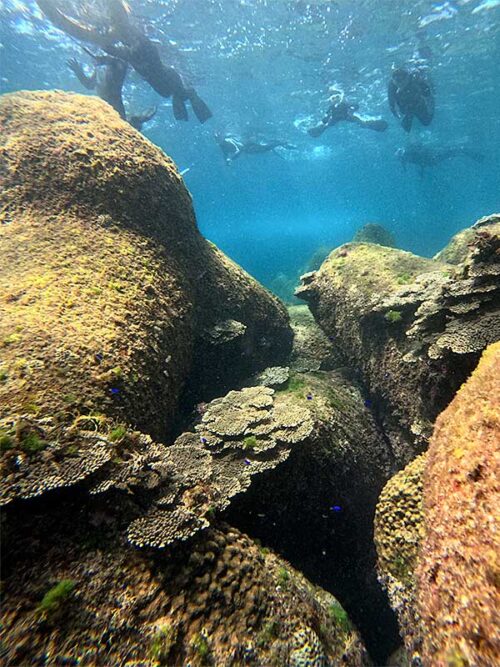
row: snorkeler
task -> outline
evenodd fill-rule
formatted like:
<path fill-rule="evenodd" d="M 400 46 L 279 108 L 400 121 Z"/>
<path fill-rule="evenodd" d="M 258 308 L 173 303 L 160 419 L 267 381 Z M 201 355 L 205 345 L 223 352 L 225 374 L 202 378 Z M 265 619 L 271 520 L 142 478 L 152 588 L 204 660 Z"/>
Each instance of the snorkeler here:
<path fill-rule="evenodd" d="M 366 119 L 356 113 L 359 109 L 359 105 L 347 102 L 344 98 L 344 93 L 338 93 L 330 98 L 331 105 L 326 114 L 319 124 L 313 127 L 308 129 L 308 134 L 313 137 L 319 137 L 328 128 L 342 121 L 354 123 L 366 128 L 381 132 L 385 131 L 388 126 L 387 122 L 382 119 Z"/>
<path fill-rule="evenodd" d="M 277 140 L 265 141 L 252 140 L 244 141 L 233 136 L 229 135 L 223 135 L 215 132 L 214 137 L 222 152 L 226 163 L 228 165 L 243 153 L 252 154 L 259 154 L 269 152 L 279 147 L 291 150 L 297 147 L 287 142 Z"/>
<path fill-rule="evenodd" d="M 55 26 L 74 38 L 96 45 L 110 56 L 126 62 L 134 68 L 160 96 L 167 98 L 172 97 L 173 113 L 176 120 L 188 120 L 186 101 L 190 101 L 193 111 L 201 124 L 212 116 L 210 109 L 192 88 L 186 87 L 179 73 L 172 67 L 166 66 L 161 60 L 157 47 L 137 25 L 131 21 L 128 8 L 123 0 L 108 0 L 108 16 L 99 16 L 97 25 L 86 24 L 63 13 L 57 5 L 57 0 L 37 0 L 38 5 Z"/>
<path fill-rule="evenodd" d="M 89 90 L 95 90 L 99 97 L 112 106 L 124 120 L 128 121 L 134 128 L 140 131 L 143 124 L 151 119 L 156 114 L 156 107 L 140 115 L 132 115 L 127 118 L 122 97 L 122 90 L 128 68 L 127 63 L 119 59 L 109 56 L 96 56 L 86 49 L 83 49 L 93 58 L 95 65 L 93 71 L 90 75 L 85 74 L 82 66 L 74 57 L 66 62 L 83 86 Z"/>
<path fill-rule="evenodd" d="M 418 118 L 422 125 L 427 126 L 431 123 L 434 113 L 435 106 L 433 85 L 431 80 L 424 68 L 416 68 L 410 69 L 398 68 L 393 71 L 388 86 L 388 100 L 391 111 L 397 118 L 401 118 L 401 125 L 406 132 L 410 132 L 414 116 Z"/>
<path fill-rule="evenodd" d="M 400 148 L 396 151 L 396 155 L 400 160 L 405 169 L 407 163 L 416 164 L 420 169 L 420 174 L 423 175 L 425 167 L 435 166 L 449 159 L 459 157 L 465 157 L 480 163 L 484 159 L 484 155 L 467 147 L 466 145 L 460 145 L 447 147 L 443 147 L 414 143 L 404 148 Z"/>

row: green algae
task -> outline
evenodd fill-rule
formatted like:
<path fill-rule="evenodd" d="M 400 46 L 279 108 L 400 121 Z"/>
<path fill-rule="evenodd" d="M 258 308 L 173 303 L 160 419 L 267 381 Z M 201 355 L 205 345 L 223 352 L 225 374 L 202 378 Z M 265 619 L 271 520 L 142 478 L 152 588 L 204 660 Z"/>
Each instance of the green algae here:
<path fill-rule="evenodd" d="M 111 430 L 108 436 L 108 439 L 112 442 L 117 442 L 123 440 L 123 439 L 127 433 L 127 431 L 126 427 L 122 425 L 118 425 L 118 426 Z"/>
<path fill-rule="evenodd" d="M 36 609 L 36 613 L 46 619 L 49 619 L 62 610 L 70 598 L 75 588 L 75 581 L 67 579 L 61 581 L 50 589 L 44 596 Z"/>
<path fill-rule="evenodd" d="M 199 658 L 202 664 L 207 664 L 210 654 L 210 649 L 207 638 L 202 632 L 196 634 L 192 640 L 191 643 L 192 648 Z"/>
<path fill-rule="evenodd" d="M 251 436 L 245 437 L 243 441 L 243 449 L 246 450 L 251 450 L 256 448 L 258 444 L 258 442 L 256 436 Z"/>
<path fill-rule="evenodd" d="M 153 637 L 150 648 L 150 656 L 158 665 L 165 666 L 169 665 L 172 650 L 177 640 L 178 633 L 176 628 L 168 624 L 161 625 Z"/>
<path fill-rule="evenodd" d="M 394 310 L 390 310 L 385 314 L 384 319 L 387 321 L 394 324 L 399 322 L 402 321 L 402 315 L 400 311 Z"/>
<path fill-rule="evenodd" d="M 284 567 L 280 567 L 278 571 L 277 579 L 280 586 L 286 586 L 290 580 L 290 575 L 289 571 L 285 568 Z"/>
<path fill-rule="evenodd" d="M 256 644 L 259 648 L 263 648 L 267 647 L 278 637 L 280 625 L 278 620 L 272 620 L 265 623 L 261 630 L 258 634 L 256 640 Z"/>
<path fill-rule="evenodd" d="M 352 632 L 353 628 L 346 611 L 343 608 L 338 602 L 336 602 L 329 605 L 328 612 L 330 617 L 337 627 L 339 627 L 345 634 Z"/>

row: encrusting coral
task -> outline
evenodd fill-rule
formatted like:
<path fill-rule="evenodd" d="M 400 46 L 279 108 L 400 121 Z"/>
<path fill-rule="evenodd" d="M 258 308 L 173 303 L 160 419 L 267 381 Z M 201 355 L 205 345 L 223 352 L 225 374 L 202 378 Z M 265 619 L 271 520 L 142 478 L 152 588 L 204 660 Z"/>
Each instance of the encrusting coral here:
<path fill-rule="evenodd" d="M 481 220 L 473 235 L 473 239 L 461 264 L 453 265 L 419 257 L 403 251 L 372 244 L 346 244 L 332 253 L 317 272 L 303 276 L 297 295 L 307 301 L 317 321 L 332 340 L 347 364 L 360 368 L 401 467 L 427 446 L 434 420 L 450 401 L 477 363 L 482 351 L 500 337 L 500 319 L 498 311 L 500 300 L 500 242 L 496 216 L 489 220 Z"/>
<path fill-rule="evenodd" d="M 498 535 L 500 489 L 498 483 L 498 449 L 500 426 L 498 399 L 500 392 L 500 342 L 485 350 L 476 370 L 459 391 L 448 408 L 438 417 L 427 454 L 417 458 L 388 482 L 381 495 L 377 506 L 375 528 L 379 575 L 388 592 L 391 603 L 398 615 L 402 637 L 414 664 L 471 667 L 475 665 L 486 667 L 499 663 L 500 647 L 496 632 L 499 602 L 497 561 L 500 547 Z"/>
<path fill-rule="evenodd" d="M 298 636 L 314 637 L 314 649 L 324 657 L 324 667 L 342 664 L 359 667 L 371 664 L 354 627 L 346 628 L 329 614 L 329 606 L 338 604 L 332 596 L 314 587 L 291 566 L 238 531 L 223 524 L 205 530 L 193 541 L 169 553 L 149 555 L 127 547 L 116 540 L 110 506 L 84 506 L 70 518 L 73 507 L 70 501 L 64 515 L 58 508 L 39 516 L 34 513 L 10 556 L 2 609 L 3 656 L 11 666 L 49 659 L 55 664 L 119 667 L 128 664 L 175 667 L 185 665 L 287 665 L 291 657 L 298 654 Z M 53 612 L 42 615 L 38 610 L 50 592 Z M 281 571 L 287 571 L 286 584 L 282 582 Z M 26 544 L 31 544 L 31 552 L 25 550 Z"/>
<path fill-rule="evenodd" d="M 136 429 L 157 439 L 167 439 L 177 425 L 182 391 L 194 397 L 220 389 L 285 357 L 290 349 L 292 335 L 285 307 L 198 233 L 190 196 L 171 160 L 134 130 L 100 99 L 58 92 L 24 92 L 3 96 L 0 101 L 0 171 L 2 178 L 0 209 L 2 258 L 0 288 L 0 413 L 2 436 L 3 501 L 39 495 L 49 489 L 74 484 L 103 469 L 111 459 L 121 458 L 115 429 Z M 231 321 L 239 335 L 220 340 L 206 333 Z M 128 439 L 128 456 L 141 453 L 144 442 L 139 438 Z M 218 386 L 208 388 L 213 377 L 219 377 Z M 204 358 L 201 378 L 199 359 Z"/>
<path fill-rule="evenodd" d="M 430 444 L 424 479 L 425 532 L 416 574 L 418 585 L 418 607 L 423 627 L 423 664 L 440 664 L 487 667 L 500 663 L 500 640 L 498 634 L 498 611 L 500 607 L 498 558 L 500 551 L 499 529 L 500 517 L 500 466 L 499 461 L 500 407 L 500 343 L 496 343 L 485 351 L 477 368 L 460 390 L 448 408 L 439 416 Z"/>
<path fill-rule="evenodd" d="M 377 567 L 380 580 L 387 591 L 391 605 L 397 614 L 402 637 L 415 665 L 420 664 L 422 638 L 421 633 L 421 624 L 416 607 L 416 590 L 415 573 L 418 552 L 423 535 L 423 475 L 427 456 L 423 453 L 390 479 L 380 495 L 376 509 L 374 538 L 377 551 Z"/>

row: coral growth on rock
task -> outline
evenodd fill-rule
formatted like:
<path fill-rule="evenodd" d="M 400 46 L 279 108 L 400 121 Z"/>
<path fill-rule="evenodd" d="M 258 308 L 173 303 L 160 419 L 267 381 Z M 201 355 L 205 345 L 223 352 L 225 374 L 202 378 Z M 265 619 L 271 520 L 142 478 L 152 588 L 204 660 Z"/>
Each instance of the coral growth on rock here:
<path fill-rule="evenodd" d="M 218 377 L 218 389 L 287 356 L 292 335 L 286 311 L 278 301 L 198 233 L 189 195 L 171 160 L 118 117 L 112 109 L 99 99 L 55 92 L 27 92 L 4 96 L 0 102 L 1 238 L 2 242 L 0 340 L 0 417 L 6 438 L 2 452 L 5 499 L 31 496 L 84 479 L 117 455 L 117 446 L 107 437 L 124 424 L 162 440 L 171 434 L 178 416 L 180 396 L 186 384 L 193 395 L 205 394 L 211 378 Z M 231 321 L 233 335 L 217 336 L 212 332 L 224 329 Z M 136 451 L 143 446 L 138 438 Z"/>
<path fill-rule="evenodd" d="M 415 664 L 419 664 L 421 651 L 421 625 L 416 606 L 416 591 L 415 572 L 418 552 L 424 531 L 423 518 L 423 476 L 427 455 L 421 455 L 391 478 L 382 491 L 376 508 L 374 537 L 378 556 L 377 565 L 380 579 L 387 591 L 392 608 L 396 611 L 402 636 L 407 649 Z"/>
<path fill-rule="evenodd" d="M 395 247 L 396 245 L 393 234 L 380 224 L 374 223 L 368 223 L 356 231 L 353 240 L 356 243 L 371 243 L 391 247 Z"/>
<path fill-rule="evenodd" d="M 93 508 L 84 505 L 76 515 L 72 526 L 68 522 L 69 514 L 55 511 L 32 517 L 23 535 L 17 535 L 16 548 L 11 552 L 2 610 L 3 656 L 10 665 L 32 664 L 48 657 L 53 664 L 87 665 L 115 667 L 131 664 L 164 665 L 170 667 L 187 665 L 285 665 L 297 651 L 297 632 L 305 632 L 317 639 L 316 649 L 325 657 L 324 666 L 342 664 L 358 667 L 370 664 L 356 630 L 351 627 L 347 630 L 330 615 L 329 609 L 332 604 L 338 605 L 334 598 L 314 587 L 288 564 L 235 529 L 223 524 L 206 531 L 190 544 L 164 555 L 147 555 L 121 545 L 112 531 L 111 507 Z M 55 600 L 48 612 L 39 611 L 49 591 Z M 71 582 L 64 585 L 64 595 L 58 593 L 63 582 Z M 22 552 L 27 543 L 32 552 Z M 284 570 L 287 574 L 286 584 L 282 582 Z M 75 509 L 70 502 L 66 509 Z"/>
<path fill-rule="evenodd" d="M 498 530 L 500 499 L 499 435 L 500 431 L 500 342 L 486 349 L 477 368 L 446 410 L 439 416 L 430 444 L 424 482 L 425 534 L 417 570 L 419 611 L 423 622 L 423 664 L 477 665 L 484 667 L 500 663 L 500 640 L 498 634 L 498 611 L 500 607 L 498 558 L 500 547 Z"/>
<path fill-rule="evenodd" d="M 488 227 L 483 221 L 462 265 L 453 266 L 415 256 L 410 253 L 371 244 L 347 244 L 333 252 L 317 272 L 303 276 L 296 294 L 307 301 L 316 319 L 344 357 L 346 363 L 360 369 L 391 441 L 399 464 L 404 465 L 426 446 L 436 416 L 444 409 L 475 366 L 483 349 L 500 337 L 500 319 L 498 311 L 500 300 L 500 241 L 495 225 Z"/>

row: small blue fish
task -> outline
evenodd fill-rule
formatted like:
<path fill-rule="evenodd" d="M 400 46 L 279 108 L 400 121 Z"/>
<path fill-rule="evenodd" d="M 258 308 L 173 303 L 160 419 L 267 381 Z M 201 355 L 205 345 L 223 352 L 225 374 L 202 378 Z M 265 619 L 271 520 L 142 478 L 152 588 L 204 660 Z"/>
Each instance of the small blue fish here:
<path fill-rule="evenodd" d="M 101 353 L 96 353 L 95 356 L 96 361 L 101 362 L 103 359 L 103 354 Z"/>
<path fill-rule="evenodd" d="M 201 437 L 201 441 L 204 445 L 205 444 L 207 443 L 207 439 L 205 437 Z"/>
<path fill-rule="evenodd" d="M 245 465 L 251 465 L 251 461 L 249 459 L 245 458 L 244 461 Z"/>
<path fill-rule="evenodd" d="M 372 401 L 370 399 L 366 399 L 364 402 L 365 407 L 370 408 L 372 407 Z"/>
<path fill-rule="evenodd" d="M 110 393 L 114 395 L 119 394 L 120 390 L 117 388 L 111 388 L 110 391 Z"/>
<path fill-rule="evenodd" d="M 334 505 L 330 507 L 330 510 L 336 512 L 341 512 L 342 510 L 341 506 L 337 505 Z"/>
<path fill-rule="evenodd" d="M 314 397 L 310 394 L 306 394 L 308 395 L 306 396 L 307 400 L 312 400 L 313 398 Z"/>

